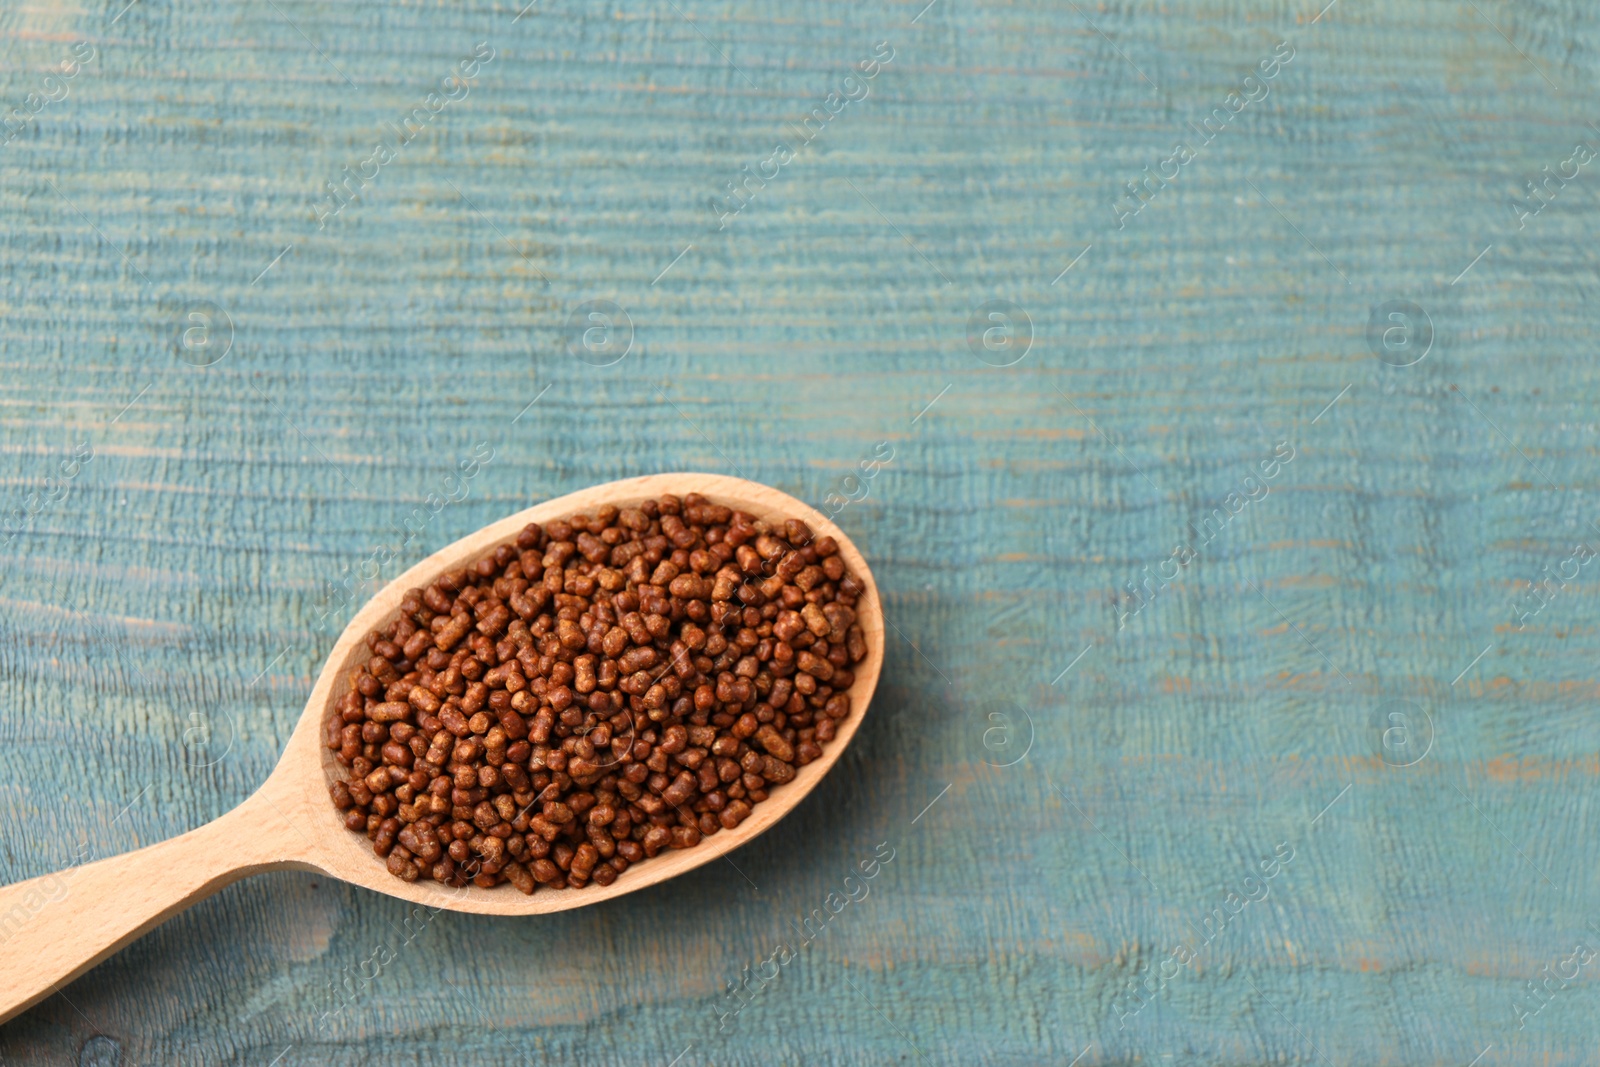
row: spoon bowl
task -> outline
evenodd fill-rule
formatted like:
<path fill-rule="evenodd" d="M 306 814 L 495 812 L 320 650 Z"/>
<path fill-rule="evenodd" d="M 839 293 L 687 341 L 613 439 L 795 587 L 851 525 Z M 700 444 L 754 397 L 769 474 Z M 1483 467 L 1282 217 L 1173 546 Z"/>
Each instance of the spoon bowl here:
<path fill-rule="evenodd" d="M 723 856 L 760 835 L 800 803 L 844 753 L 865 715 L 881 669 L 884 649 L 881 601 L 867 562 L 846 535 L 809 505 L 773 488 L 743 479 L 700 473 L 672 473 L 620 480 L 558 497 L 488 525 L 429 556 L 383 587 L 350 621 L 331 650 L 278 764 L 264 784 L 236 809 L 186 834 L 148 847 L 0 888 L 0 968 L 11 977 L 0 997 L 0 1022 L 12 1017 L 177 912 L 249 874 L 276 869 L 309 870 L 430 908 L 497 915 L 541 915 L 594 904 L 665 881 Z M 683 496 L 691 492 L 768 521 L 800 517 L 817 536 L 833 536 L 847 568 L 865 588 L 855 607 L 868 649 L 849 691 L 852 709 L 818 759 L 798 769 L 794 779 L 773 789 L 737 828 L 711 835 L 692 848 L 666 851 L 626 869 L 610 886 L 540 890 L 526 896 L 508 885 L 448 887 L 426 879 L 408 883 L 390 874 L 365 835 L 347 830 L 328 790 L 344 771 L 323 742 L 328 717 L 349 688 L 353 668 L 369 657 L 366 636 L 394 619 L 407 590 L 428 585 L 445 572 L 468 565 L 511 540 L 530 522 L 543 524 L 609 504 L 625 507 L 668 494 Z"/>

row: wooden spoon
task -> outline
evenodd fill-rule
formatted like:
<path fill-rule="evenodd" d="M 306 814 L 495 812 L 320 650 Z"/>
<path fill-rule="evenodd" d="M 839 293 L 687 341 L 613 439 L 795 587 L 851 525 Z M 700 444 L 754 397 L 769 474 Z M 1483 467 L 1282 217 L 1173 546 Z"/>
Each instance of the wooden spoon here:
<path fill-rule="evenodd" d="M 249 874 L 278 869 L 314 871 L 424 906 L 492 915 L 540 915 L 604 901 L 667 880 L 723 856 L 764 832 L 802 801 L 839 759 L 862 721 L 881 669 L 884 647 L 881 602 L 866 560 L 838 527 L 798 499 L 750 480 L 700 473 L 673 473 L 621 480 L 562 496 L 489 525 L 426 558 L 390 583 L 354 616 L 333 647 L 277 768 L 253 795 L 226 815 L 178 837 L 142 849 L 0 888 L 0 1023 L 22 1011 L 174 914 Z M 850 714 L 818 760 L 799 768 L 793 781 L 775 788 L 736 829 L 712 835 L 691 849 L 665 851 L 627 869 L 612 885 L 521 893 L 509 885 L 455 889 L 424 879 L 410 884 L 390 875 L 365 835 L 347 830 L 327 791 L 341 769 L 323 742 L 326 717 L 347 688 L 350 670 L 368 655 L 366 635 L 391 621 L 406 590 L 420 587 L 512 540 L 528 522 L 546 523 L 610 503 L 622 507 L 667 494 L 693 493 L 766 519 L 802 518 L 817 536 L 832 535 L 849 570 L 865 587 L 856 608 L 869 653 L 855 668 Z"/>

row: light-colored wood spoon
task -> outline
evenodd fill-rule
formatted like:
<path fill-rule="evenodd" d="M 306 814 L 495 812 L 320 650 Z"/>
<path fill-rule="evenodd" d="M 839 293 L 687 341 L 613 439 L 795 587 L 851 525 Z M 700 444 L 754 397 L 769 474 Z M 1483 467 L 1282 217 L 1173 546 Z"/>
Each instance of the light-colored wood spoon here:
<path fill-rule="evenodd" d="M 267 781 L 245 802 L 216 820 L 168 841 L 0 889 L 0 1023 L 25 1009 L 177 912 L 251 873 L 287 868 L 317 872 L 428 907 L 495 915 L 535 915 L 597 903 L 656 884 L 723 856 L 764 832 L 802 801 L 842 755 L 861 723 L 880 673 L 884 653 L 882 603 L 866 560 L 835 524 L 795 497 L 749 480 L 699 473 L 674 473 L 611 482 L 557 498 L 491 524 L 419 562 L 380 591 L 347 625 L 324 665 L 282 757 Z M 591 512 L 604 503 L 626 506 L 666 494 L 684 495 L 693 492 L 764 519 L 801 518 L 816 534 L 834 537 L 848 569 L 866 587 L 855 609 L 870 651 L 855 668 L 851 712 L 819 759 L 799 769 L 794 781 L 774 788 L 738 828 L 712 835 L 691 849 L 665 851 L 627 869 L 612 885 L 521 893 L 508 885 L 454 889 L 423 879 L 410 884 L 390 875 L 365 835 L 347 830 L 327 791 L 341 769 L 323 743 L 326 717 L 348 687 L 351 668 L 368 657 L 366 635 L 392 619 L 406 590 L 427 585 L 444 572 L 467 564 L 514 538 L 525 525 Z"/>

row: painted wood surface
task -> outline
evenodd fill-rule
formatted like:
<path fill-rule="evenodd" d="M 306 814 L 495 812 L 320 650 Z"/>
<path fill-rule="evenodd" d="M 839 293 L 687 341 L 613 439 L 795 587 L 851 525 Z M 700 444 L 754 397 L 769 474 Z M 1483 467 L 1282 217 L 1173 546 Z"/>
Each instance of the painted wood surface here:
<path fill-rule="evenodd" d="M 29 1008 L 161 923 L 245 876 L 280 870 L 307 872 L 396 897 L 433 915 L 440 911 L 523 918 L 591 906 L 655 885 L 724 858 L 768 830 L 809 796 L 842 757 L 864 721 L 884 662 L 885 628 L 879 593 L 868 562 L 841 529 L 805 502 L 754 481 L 702 472 L 674 472 L 606 482 L 536 504 L 470 532 L 407 569 L 367 600 L 344 628 L 320 670 L 294 730 L 267 781 L 238 807 L 184 835 L 0 887 L 0 971 L 16 976 L 0 993 L 0 1025 Z M 668 494 L 687 502 L 697 495 L 782 530 L 789 520 L 800 518 L 819 545 L 825 538 L 857 585 L 851 625 L 866 645 L 843 692 L 851 711 L 816 759 L 800 767 L 733 830 L 719 832 L 690 849 L 670 849 L 581 892 L 502 892 L 469 884 L 447 887 L 426 876 L 407 883 L 380 864 L 369 839 L 349 831 L 328 796 L 329 787 L 352 780 L 325 743 L 331 721 L 351 691 L 353 673 L 369 664 L 372 635 L 392 629 L 410 595 L 517 542 L 529 526 L 667 499 Z"/>
<path fill-rule="evenodd" d="M 879 697 L 845 758 L 802 806 L 731 860 L 594 908 L 522 920 L 437 913 L 301 873 L 276 872 L 227 887 L 0 1029 L 5 1064 L 641 1064 L 1590 1063 L 1595 1056 L 1600 937 L 1594 586 L 1595 286 L 1595 21 L 1580 3 L 1015 4 L 327 4 L 110 0 L 0 10 L 0 490 L 0 878 L 16 881 L 180 834 L 234 807 L 269 774 L 341 625 L 375 585 L 470 530 L 543 499 L 620 476 L 689 468 L 751 477 L 831 511 L 874 566 L 890 627 Z"/>

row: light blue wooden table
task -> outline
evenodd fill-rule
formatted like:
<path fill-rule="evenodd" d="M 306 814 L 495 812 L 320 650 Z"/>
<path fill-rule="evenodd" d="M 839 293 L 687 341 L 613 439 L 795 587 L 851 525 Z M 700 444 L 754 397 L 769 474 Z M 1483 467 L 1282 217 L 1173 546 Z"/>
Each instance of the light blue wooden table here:
<path fill-rule="evenodd" d="M 403 903 L 296 873 L 249 879 L 188 912 L 0 1030 L 5 1064 L 549 1064 L 1592 1064 L 1600 1009 L 1600 731 L 1596 725 L 1596 261 L 1599 29 L 1576 0 L 1126 4 L 836 3 L 433 4 L 105 0 L 0 10 L 0 525 L 0 878 L 16 880 L 181 833 L 239 803 L 271 769 L 320 664 L 385 545 L 399 551 L 380 579 L 491 519 L 570 489 L 648 471 L 700 468 L 760 479 L 815 503 L 850 496 L 838 519 L 872 560 L 894 626 L 880 695 L 848 756 L 800 810 L 727 863 L 596 908 L 521 922 L 448 914 L 408 931 Z M 880 844 L 894 859 L 786 965 L 763 964 Z M 463 489 L 444 478 L 479 446 L 493 456 Z M 850 471 L 891 454 L 870 482 Z"/>

